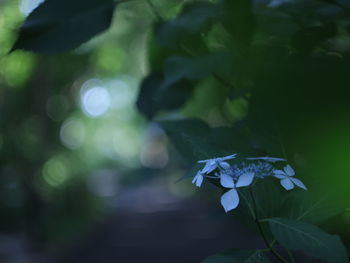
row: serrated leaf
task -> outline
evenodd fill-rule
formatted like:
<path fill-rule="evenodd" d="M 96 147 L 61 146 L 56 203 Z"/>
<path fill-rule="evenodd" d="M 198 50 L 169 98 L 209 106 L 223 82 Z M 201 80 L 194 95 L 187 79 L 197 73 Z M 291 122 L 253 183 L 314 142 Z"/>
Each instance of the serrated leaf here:
<path fill-rule="evenodd" d="M 347 252 L 339 237 L 336 235 L 332 235 L 328 234 L 316 226 L 303 222 L 281 218 L 270 218 L 265 220 L 263 220 L 268 222 L 273 235 L 278 242 L 285 247 L 292 250 L 301 250 L 317 258 L 323 259 L 327 262 L 342 263 L 348 262 Z"/>
<path fill-rule="evenodd" d="M 12 50 L 21 49 L 41 53 L 54 53 L 61 52 L 73 49 L 100 33 L 109 27 L 111 22 L 115 4 L 112 0 L 77 0 L 73 1 L 65 0 L 49 0 L 40 5 L 27 17 L 20 30 L 19 36 L 12 49 Z"/>
<path fill-rule="evenodd" d="M 271 262 L 267 256 L 261 251 L 257 250 L 245 249 L 228 249 L 220 253 L 208 257 L 201 263 L 267 263 Z"/>

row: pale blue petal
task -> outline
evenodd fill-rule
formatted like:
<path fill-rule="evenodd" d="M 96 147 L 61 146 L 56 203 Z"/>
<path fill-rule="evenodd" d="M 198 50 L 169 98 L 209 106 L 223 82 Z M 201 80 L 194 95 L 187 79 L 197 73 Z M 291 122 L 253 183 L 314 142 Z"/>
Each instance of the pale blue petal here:
<path fill-rule="evenodd" d="M 284 168 L 285 173 L 289 176 L 294 176 L 295 174 L 294 170 L 290 165 L 286 165 Z"/>
<path fill-rule="evenodd" d="M 226 174 L 221 174 L 220 182 L 223 187 L 230 188 L 234 188 L 235 186 L 234 182 L 232 177 Z"/>
<path fill-rule="evenodd" d="M 212 161 L 222 161 L 226 160 L 233 159 L 235 158 L 237 154 L 233 154 L 228 156 L 216 158 L 209 159 L 196 161 L 199 163 L 206 163 Z"/>
<path fill-rule="evenodd" d="M 246 173 L 242 175 L 238 178 L 237 184 L 236 182 L 236 187 L 242 187 L 247 186 L 251 184 L 254 178 L 254 173 Z"/>
<path fill-rule="evenodd" d="M 303 184 L 301 180 L 300 180 L 296 178 L 292 177 L 290 178 L 294 184 L 301 188 L 305 190 L 307 190 L 307 187 Z"/>
<path fill-rule="evenodd" d="M 201 187 L 201 185 L 203 181 L 203 179 L 204 179 L 202 174 L 199 172 L 197 174 L 192 181 L 192 183 L 196 185 L 197 187 Z"/>
<path fill-rule="evenodd" d="M 221 196 L 221 203 L 225 210 L 225 212 L 227 212 L 234 209 L 238 206 L 239 202 L 239 197 L 236 189 L 232 189 L 230 190 Z"/>
<path fill-rule="evenodd" d="M 196 185 L 195 183 L 196 187 L 201 187 L 201 185 L 203 181 L 204 178 L 202 174 L 200 174 L 197 176 Z"/>
<path fill-rule="evenodd" d="M 285 171 L 281 170 L 275 170 L 273 171 L 275 175 L 286 175 Z"/>
<path fill-rule="evenodd" d="M 198 176 L 198 172 L 194 177 L 192 181 L 192 183 L 193 185 L 196 181 Z"/>
<path fill-rule="evenodd" d="M 273 172 L 275 177 L 279 179 L 283 179 L 287 177 L 284 171 L 280 170 L 274 170 Z"/>
<path fill-rule="evenodd" d="M 294 188 L 294 185 L 290 178 L 284 178 L 286 179 L 282 179 L 280 182 L 283 187 L 287 190 L 290 190 Z"/>
<path fill-rule="evenodd" d="M 223 161 L 218 164 L 224 169 L 229 169 L 230 168 L 230 164 L 226 162 Z"/>
<path fill-rule="evenodd" d="M 257 157 L 253 158 L 245 158 L 248 160 L 264 160 L 268 162 L 272 162 L 272 163 L 280 161 L 285 161 L 287 160 L 282 158 L 266 157 Z"/>
<path fill-rule="evenodd" d="M 235 158 L 237 154 L 233 154 L 228 156 L 226 156 L 218 159 L 221 159 L 222 161 L 226 160 L 233 159 Z"/>
<path fill-rule="evenodd" d="M 202 171 L 202 173 L 208 174 L 209 173 L 216 169 L 217 165 L 215 160 L 211 160 L 209 161 L 208 161 Z"/>

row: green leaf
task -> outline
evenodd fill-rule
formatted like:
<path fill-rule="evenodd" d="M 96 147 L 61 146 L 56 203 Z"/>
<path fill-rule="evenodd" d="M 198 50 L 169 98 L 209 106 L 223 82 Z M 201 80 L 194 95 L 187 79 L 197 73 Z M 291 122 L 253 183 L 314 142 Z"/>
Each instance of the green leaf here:
<path fill-rule="evenodd" d="M 194 119 L 184 119 L 186 120 L 162 121 L 159 123 L 163 128 L 173 144 L 184 157 L 191 162 L 194 162 L 198 160 L 228 155 L 237 152 L 244 152 L 249 146 L 245 136 L 243 135 L 237 130 L 231 127 L 210 128 L 205 122 Z"/>
<path fill-rule="evenodd" d="M 320 193 L 313 191 L 302 192 L 301 190 L 296 192 L 290 192 L 288 196 L 285 201 L 283 215 L 288 218 L 298 220 L 315 224 L 320 224 L 342 212 L 347 207 L 347 203 L 337 199 L 329 193 L 328 195 L 325 190 Z"/>
<path fill-rule="evenodd" d="M 293 36 L 291 41 L 294 48 L 295 48 L 300 52 L 305 54 L 309 53 L 320 43 L 332 37 L 336 34 L 336 24 L 334 23 L 330 23 L 320 26 L 315 26 L 304 28 L 296 32 Z"/>
<path fill-rule="evenodd" d="M 220 253 L 208 257 L 201 263 L 267 263 L 271 262 L 267 256 L 261 251 L 260 250 L 242 249 L 228 249 Z"/>
<path fill-rule="evenodd" d="M 179 80 L 171 83 L 164 80 L 161 74 L 153 73 L 143 80 L 141 84 L 140 91 L 137 101 L 137 106 L 139 111 L 143 113 L 146 117 L 150 119 L 158 112 L 162 110 L 173 110 L 178 108 L 182 106 L 186 101 L 192 92 L 192 88 L 187 81 L 183 80 Z"/>
<path fill-rule="evenodd" d="M 77 0 L 73 1 L 65 0 L 49 0 L 40 5 L 27 17 L 20 30 L 18 39 L 11 50 L 21 49 L 41 53 L 54 53 L 61 52 L 73 49 L 105 30 L 110 26 L 115 4 L 112 0 Z"/>
<path fill-rule="evenodd" d="M 138 98 L 137 105 L 140 112 L 144 113 L 148 118 L 152 118 L 156 113 L 162 110 L 172 110 L 180 108 L 190 97 L 194 86 L 189 81 L 199 80 L 217 72 L 223 71 L 229 67 L 225 62 L 228 55 L 222 53 L 218 53 L 194 58 L 189 58 L 176 56 L 170 57 L 166 60 L 164 68 L 164 77 L 159 73 L 152 73 L 143 80 Z"/>
<path fill-rule="evenodd" d="M 211 131 L 208 125 L 202 121 L 198 120 L 177 120 L 173 121 L 163 121 L 159 123 L 169 137 L 172 143 L 177 149 L 184 157 L 192 162 L 210 157 L 213 149 L 209 146 L 210 142 L 209 140 Z"/>
<path fill-rule="evenodd" d="M 254 1 L 248 0 L 238 0 L 234 1 L 230 0 L 225 0 L 223 6 L 223 10 L 222 23 L 226 30 L 232 35 L 236 42 L 239 46 L 244 47 L 248 45 L 252 40 L 256 25 L 255 17 L 252 12 L 252 2 Z"/>
<path fill-rule="evenodd" d="M 228 60 L 229 54 L 223 53 L 216 53 L 214 54 L 209 54 L 205 56 L 190 58 L 174 56 L 167 59 L 164 66 L 165 76 L 167 83 L 173 83 L 180 79 L 184 78 L 192 80 L 199 80 L 207 77 L 211 74 L 219 73 L 221 71 L 225 71 L 229 66 Z"/>
<path fill-rule="evenodd" d="M 165 22 L 158 25 L 156 29 L 156 36 L 158 44 L 167 47 L 178 47 L 180 43 L 184 38 L 197 33 L 203 30 L 209 26 L 212 19 L 218 15 L 219 10 L 218 6 L 210 3 L 202 2 L 200 3 L 195 3 L 187 5 L 183 10 L 181 14 L 174 19 Z"/>
<path fill-rule="evenodd" d="M 317 258 L 323 259 L 327 262 L 338 263 L 348 262 L 346 250 L 340 239 L 337 235 L 331 235 L 326 233 L 316 226 L 303 222 L 281 218 L 270 218 L 263 221 L 269 221 L 270 228 L 276 240 L 285 247 L 292 250 L 299 250 L 304 251 Z"/>
<path fill-rule="evenodd" d="M 258 218 L 266 218 L 278 216 L 284 200 L 283 198 L 282 189 L 279 185 L 278 186 L 273 178 L 265 178 L 265 179 L 257 181 L 254 185 L 252 189 L 255 199 L 257 208 Z M 253 207 L 253 201 L 251 197 L 247 188 L 243 188 L 239 190 L 244 199 L 248 204 L 249 206 Z"/>

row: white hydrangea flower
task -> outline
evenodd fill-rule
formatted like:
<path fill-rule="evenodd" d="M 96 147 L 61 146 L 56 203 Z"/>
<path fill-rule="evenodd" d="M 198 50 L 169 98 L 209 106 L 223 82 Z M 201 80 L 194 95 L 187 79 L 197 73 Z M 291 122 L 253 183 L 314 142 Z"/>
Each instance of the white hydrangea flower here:
<path fill-rule="evenodd" d="M 252 158 L 245 158 L 248 160 L 262 160 L 273 163 L 281 161 L 285 161 L 287 160 L 282 158 L 266 157 L 256 157 Z"/>
<path fill-rule="evenodd" d="M 196 185 L 197 187 L 201 187 L 204 177 L 211 177 L 206 175 L 212 172 L 217 168 L 222 169 L 227 169 L 231 166 L 226 162 L 224 161 L 235 158 L 237 154 L 233 154 L 228 156 L 203 160 L 198 161 L 198 163 L 205 163 L 205 165 L 203 169 L 197 172 L 192 181 L 192 183 Z M 219 178 L 219 175 L 215 175 L 214 178 Z"/>
<path fill-rule="evenodd" d="M 217 168 L 222 168 L 224 169 L 229 167 L 230 165 L 226 162 L 225 161 L 230 159 L 234 159 L 235 158 L 237 154 L 233 154 L 228 156 L 203 160 L 198 161 L 198 163 L 205 163 L 205 167 L 202 169 L 202 173 L 207 174 L 211 173 L 213 171 Z"/>
<path fill-rule="evenodd" d="M 221 196 L 221 203 L 225 210 L 225 212 L 227 212 L 234 209 L 238 206 L 239 202 L 239 197 L 238 193 L 236 189 L 240 187 L 242 187 L 249 186 L 252 182 L 254 178 L 254 173 L 247 173 L 242 175 L 238 178 L 237 182 L 230 176 L 224 173 L 222 173 L 220 179 L 221 185 L 226 188 L 232 188 Z"/>
<path fill-rule="evenodd" d="M 270 157 L 260 157 L 246 158 L 246 160 L 256 161 L 258 162 L 241 162 L 237 164 L 230 165 L 227 160 L 235 158 L 237 154 L 233 154 L 228 156 L 197 161 L 200 163 L 205 163 L 204 168 L 197 172 L 192 181 L 197 187 L 201 187 L 205 177 L 219 180 L 222 186 L 230 189 L 221 196 L 221 204 L 226 212 L 230 211 L 236 208 L 239 204 L 240 199 L 238 193 L 237 188 L 249 186 L 253 182 L 254 178 L 262 179 L 268 176 L 273 176 L 279 179 L 281 184 L 286 190 L 290 190 L 297 186 L 305 190 L 307 190 L 306 186 L 298 179 L 294 177 L 295 173 L 293 169 L 290 165 L 286 165 L 282 170 L 275 170 L 273 163 L 278 162 L 286 162 L 287 159 Z"/>
<path fill-rule="evenodd" d="M 302 181 L 296 178 L 294 178 L 295 173 L 293 168 L 289 165 L 287 165 L 282 169 L 284 170 L 274 170 L 274 176 L 279 179 L 281 184 L 286 190 L 290 190 L 294 188 L 294 185 L 296 185 L 301 188 L 305 190 L 307 190 L 307 188 L 302 182 Z"/>

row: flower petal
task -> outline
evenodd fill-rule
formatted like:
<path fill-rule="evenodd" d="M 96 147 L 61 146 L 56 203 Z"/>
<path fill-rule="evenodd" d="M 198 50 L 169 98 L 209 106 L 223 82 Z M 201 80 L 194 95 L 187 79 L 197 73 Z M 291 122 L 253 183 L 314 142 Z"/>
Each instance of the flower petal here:
<path fill-rule="evenodd" d="M 221 196 L 221 203 L 225 210 L 225 212 L 227 212 L 234 209 L 238 206 L 239 202 L 239 197 L 236 189 L 232 189 L 230 190 Z"/>
<path fill-rule="evenodd" d="M 294 188 L 294 185 L 290 178 L 284 178 L 286 179 L 282 179 L 280 182 L 283 187 L 287 190 L 290 190 Z"/>
<path fill-rule="evenodd" d="M 245 158 L 248 160 L 264 160 L 268 162 L 272 162 L 272 163 L 281 161 L 285 161 L 287 160 L 282 158 L 266 157 L 257 157 L 253 158 Z"/>
<path fill-rule="evenodd" d="M 286 165 L 284 168 L 285 173 L 289 176 L 294 176 L 295 174 L 294 170 L 290 165 Z"/>
<path fill-rule="evenodd" d="M 301 180 L 297 179 L 298 178 L 291 177 L 290 180 L 292 180 L 293 183 L 299 187 L 305 190 L 307 190 L 307 187 L 303 184 Z"/>
<path fill-rule="evenodd" d="M 236 182 L 236 187 L 242 187 L 247 186 L 251 184 L 254 178 L 255 173 L 246 173 L 242 175 L 238 178 L 237 184 Z"/>
<path fill-rule="evenodd" d="M 222 161 L 223 162 L 219 162 L 219 165 L 224 169 L 229 169 L 230 168 L 230 164 L 226 162 Z"/>
<path fill-rule="evenodd" d="M 273 172 L 275 177 L 279 179 L 283 179 L 286 178 L 286 175 L 284 171 L 280 170 L 274 170 Z"/>
<path fill-rule="evenodd" d="M 282 175 L 286 175 L 285 171 L 281 170 L 274 170 L 274 172 L 273 170 L 274 174 Z"/>
<path fill-rule="evenodd" d="M 218 159 L 221 159 L 221 161 L 232 159 L 234 159 L 235 158 L 237 154 L 233 154 L 228 156 L 226 156 Z"/>
<path fill-rule="evenodd" d="M 217 166 L 216 162 L 213 158 L 213 160 L 211 160 L 207 162 L 206 163 L 205 167 L 202 169 L 202 173 L 208 174 L 209 173 L 213 171 Z"/>
<path fill-rule="evenodd" d="M 235 186 L 235 184 L 232 177 L 228 175 L 223 173 L 220 178 L 220 182 L 223 187 L 230 188 L 234 188 Z"/>
<path fill-rule="evenodd" d="M 203 181 L 203 179 L 204 179 L 202 174 L 199 172 L 198 172 L 192 181 L 192 183 L 196 185 L 197 187 L 201 187 L 201 185 Z"/>

